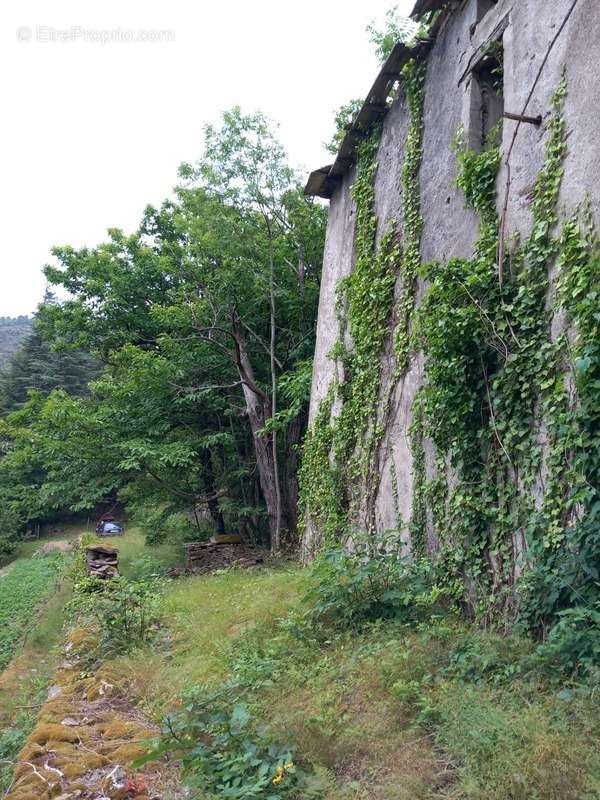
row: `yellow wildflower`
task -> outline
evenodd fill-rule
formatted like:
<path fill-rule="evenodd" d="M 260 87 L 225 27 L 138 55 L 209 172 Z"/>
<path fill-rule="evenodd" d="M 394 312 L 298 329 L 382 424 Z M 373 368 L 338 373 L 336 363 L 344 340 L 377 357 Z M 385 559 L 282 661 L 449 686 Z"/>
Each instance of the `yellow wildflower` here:
<path fill-rule="evenodd" d="M 277 768 L 276 773 L 272 780 L 273 784 L 277 785 L 283 781 L 285 774 L 285 768 L 280 766 L 278 767 Z"/>

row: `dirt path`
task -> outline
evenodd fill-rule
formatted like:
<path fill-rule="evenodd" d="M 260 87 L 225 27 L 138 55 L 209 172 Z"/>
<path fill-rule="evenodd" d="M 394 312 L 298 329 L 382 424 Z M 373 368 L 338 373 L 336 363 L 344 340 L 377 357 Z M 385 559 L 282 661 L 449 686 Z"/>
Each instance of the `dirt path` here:
<path fill-rule="evenodd" d="M 80 640 L 85 639 L 86 633 L 75 631 L 67 645 L 65 659 L 57 673 L 35 727 L 21 752 L 14 772 L 12 785 L 4 800 L 124 800 L 131 797 L 140 800 L 176 800 L 185 796 L 180 787 L 176 768 L 162 761 L 136 771 L 131 768 L 131 762 L 147 751 L 147 741 L 157 734 L 156 728 L 135 707 L 101 672 L 89 676 L 76 652 Z"/>

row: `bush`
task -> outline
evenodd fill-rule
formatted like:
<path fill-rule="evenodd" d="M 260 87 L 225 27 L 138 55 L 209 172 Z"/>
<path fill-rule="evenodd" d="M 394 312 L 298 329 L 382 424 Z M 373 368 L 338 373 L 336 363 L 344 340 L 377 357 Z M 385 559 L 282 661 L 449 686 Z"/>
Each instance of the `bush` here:
<path fill-rule="evenodd" d="M 199 687 L 188 696 L 183 711 L 167 718 L 164 733 L 158 748 L 139 762 L 151 760 L 167 752 L 175 752 L 182 755 L 182 763 L 192 785 L 208 795 L 233 800 L 256 798 L 263 800 L 282 800 L 290 797 L 307 800 L 311 797 L 310 776 L 294 764 L 292 747 L 272 741 L 265 728 L 255 725 L 248 709 L 239 699 L 242 687 L 232 684 L 226 684 L 216 690 L 206 687 Z"/>
<path fill-rule="evenodd" d="M 7 791 L 11 783 L 12 773 L 19 753 L 26 741 L 26 735 L 23 729 L 16 727 L 12 727 L 0 732 L 0 792 Z M 2 797 L 7 796 L 2 793 Z"/>
<path fill-rule="evenodd" d="M 173 512 L 163 508 L 150 508 L 136 511 L 134 520 L 145 536 L 146 544 L 150 546 L 159 545 L 166 542 L 179 543 L 208 540 L 215 532 L 213 524 L 208 520 L 200 520 L 198 524 L 183 512 Z"/>
<path fill-rule="evenodd" d="M 146 580 L 130 581 L 123 577 L 119 577 L 106 581 L 93 577 L 85 577 L 75 584 L 73 598 L 68 605 L 69 612 L 82 627 L 90 627 L 98 631 L 97 647 L 93 655 L 104 658 L 123 653 L 150 642 L 155 634 L 158 624 L 162 594 L 162 586 L 158 580 Z"/>
<path fill-rule="evenodd" d="M 215 531 L 214 525 L 209 520 L 199 520 L 198 524 L 183 513 L 179 512 L 167 516 L 164 523 L 164 527 L 168 541 L 185 543 L 187 542 L 206 541 L 214 535 Z"/>
<path fill-rule="evenodd" d="M 15 541 L 11 538 L 4 536 L 0 536 L 0 563 L 7 558 L 12 555 L 16 547 Z"/>
<path fill-rule="evenodd" d="M 393 619 L 410 622 L 429 617 L 443 595 L 443 590 L 434 584 L 432 566 L 424 560 L 418 561 L 400 556 L 398 539 L 380 540 L 376 543 L 366 538 L 354 538 L 352 549 L 344 548 L 330 551 L 316 561 L 312 569 L 312 587 L 305 599 L 313 604 L 313 613 L 319 620 L 339 626 L 352 626 L 381 619 Z"/>
<path fill-rule="evenodd" d="M 547 642 L 538 647 L 538 655 L 544 663 L 551 667 L 573 675 L 591 673 L 600 663 L 600 600 L 592 606 L 587 607 L 581 606 L 565 610 L 559 613 L 559 620 L 551 630 Z"/>

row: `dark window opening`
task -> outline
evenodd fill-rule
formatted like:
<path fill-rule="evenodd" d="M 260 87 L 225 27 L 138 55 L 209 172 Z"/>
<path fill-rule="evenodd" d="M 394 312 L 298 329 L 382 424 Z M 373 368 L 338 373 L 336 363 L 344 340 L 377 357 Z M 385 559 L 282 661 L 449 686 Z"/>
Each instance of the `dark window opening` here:
<path fill-rule="evenodd" d="M 477 13 L 476 20 L 478 24 L 488 12 L 498 4 L 499 0 L 477 0 Z"/>
<path fill-rule="evenodd" d="M 487 45 L 484 56 L 474 68 L 472 74 L 472 102 L 471 107 L 470 146 L 476 149 L 483 147 L 501 137 L 504 108 L 504 80 L 503 49 L 501 39 Z"/>

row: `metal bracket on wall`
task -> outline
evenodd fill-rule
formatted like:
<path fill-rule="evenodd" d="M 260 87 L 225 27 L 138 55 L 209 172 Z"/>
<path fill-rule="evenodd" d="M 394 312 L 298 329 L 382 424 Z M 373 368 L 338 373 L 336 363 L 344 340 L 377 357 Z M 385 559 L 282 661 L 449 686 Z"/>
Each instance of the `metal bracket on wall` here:
<path fill-rule="evenodd" d="M 534 117 L 511 113 L 509 112 L 504 112 L 502 117 L 519 122 L 526 123 L 534 125 L 538 127 L 542 124 L 542 116 L 540 115 Z"/>

